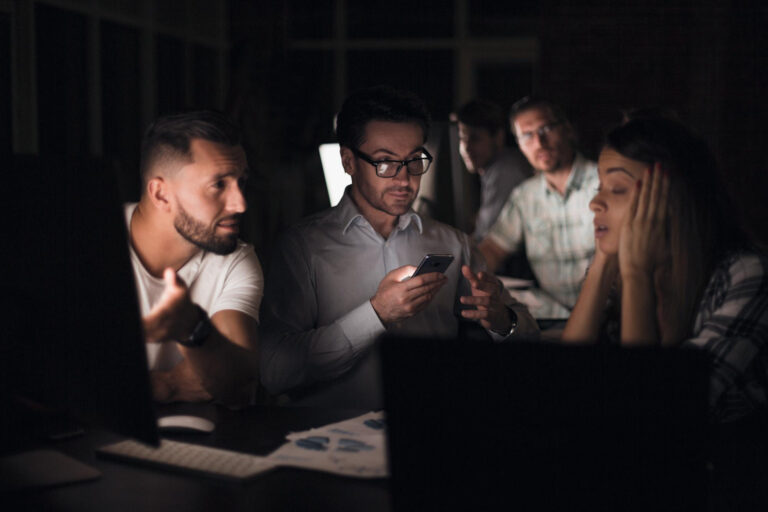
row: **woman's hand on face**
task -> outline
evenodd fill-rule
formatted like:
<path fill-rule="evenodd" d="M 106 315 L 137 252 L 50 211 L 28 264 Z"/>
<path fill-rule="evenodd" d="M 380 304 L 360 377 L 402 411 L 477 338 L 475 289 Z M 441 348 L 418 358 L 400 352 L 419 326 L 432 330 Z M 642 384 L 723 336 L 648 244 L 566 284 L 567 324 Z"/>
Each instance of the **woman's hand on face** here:
<path fill-rule="evenodd" d="M 666 238 L 666 229 L 668 210 L 669 178 L 658 162 L 654 166 L 646 170 L 642 180 L 638 181 L 630 209 L 625 218 L 620 232 L 619 249 L 619 267 L 622 279 L 641 276 L 651 280 L 657 266 L 668 259 L 668 244 Z"/>

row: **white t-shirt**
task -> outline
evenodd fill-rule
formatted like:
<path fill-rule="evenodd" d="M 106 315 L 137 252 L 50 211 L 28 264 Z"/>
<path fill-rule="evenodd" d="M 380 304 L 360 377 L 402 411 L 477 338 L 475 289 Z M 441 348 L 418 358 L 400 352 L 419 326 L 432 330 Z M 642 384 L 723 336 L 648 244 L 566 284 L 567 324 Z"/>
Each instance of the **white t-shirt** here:
<path fill-rule="evenodd" d="M 245 313 L 258 321 L 260 304 L 263 294 L 263 275 L 259 260 L 251 245 L 240 242 L 238 246 L 231 254 L 219 255 L 205 251 L 201 251 L 188 261 L 177 273 L 184 281 L 189 288 L 192 301 L 200 306 L 211 316 L 222 310 L 235 310 Z M 146 270 L 131 246 L 130 254 L 142 317 L 146 316 L 160 298 L 165 287 L 163 279 L 154 277 Z M 181 361 L 183 357 L 176 343 L 146 343 L 149 367 L 153 370 L 169 370 Z M 130 222 L 136 203 L 125 204 L 126 221 L 130 230 Z"/>

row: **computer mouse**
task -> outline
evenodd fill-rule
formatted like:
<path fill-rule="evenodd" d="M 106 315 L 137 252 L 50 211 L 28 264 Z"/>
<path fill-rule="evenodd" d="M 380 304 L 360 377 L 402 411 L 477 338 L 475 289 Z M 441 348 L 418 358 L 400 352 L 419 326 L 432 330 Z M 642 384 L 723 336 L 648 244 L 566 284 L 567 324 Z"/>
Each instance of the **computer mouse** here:
<path fill-rule="evenodd" d="M 215 424 L 211 421 L 203 417 L 188 415 L 171 415 L 159 418 L 157 422 L 159 430 L 166 432 L 191 433 L 210 433 L 215 429 Z"/>

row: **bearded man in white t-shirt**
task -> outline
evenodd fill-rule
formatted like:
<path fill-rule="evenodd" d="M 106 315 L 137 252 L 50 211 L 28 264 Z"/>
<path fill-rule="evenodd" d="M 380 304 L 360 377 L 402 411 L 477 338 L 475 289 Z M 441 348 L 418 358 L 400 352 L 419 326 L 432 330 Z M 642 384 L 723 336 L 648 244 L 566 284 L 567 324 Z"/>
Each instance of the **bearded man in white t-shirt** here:
<path fill-rule="evenodd" d="M 130 236 L 131 258 L 142 313 L 153 394 L 157 401 L 201 401 L 213 399 L 232 404 L 246 403 L 253 398 L 258 382 L 258 316 L 263 287 L 263 276 L 259 261 L 252 247 L 239 240 L 239 221 L 247 206 L 242 189 L 247 175 L 247 161 L 240 143 L 239 130 L 221 114 L 209 111 L 199 111 L 160 118 L 148 128 L 143 140 L 141 161 L 142 193 L 139 203 L 124 206 Z"/>

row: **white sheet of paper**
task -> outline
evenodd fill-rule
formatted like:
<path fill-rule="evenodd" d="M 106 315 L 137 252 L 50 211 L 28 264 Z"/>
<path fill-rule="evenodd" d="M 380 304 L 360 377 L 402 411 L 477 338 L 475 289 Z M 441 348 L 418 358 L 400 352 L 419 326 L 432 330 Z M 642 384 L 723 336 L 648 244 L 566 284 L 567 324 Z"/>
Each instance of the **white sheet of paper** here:
<path fill-rule="evenodd" d="M 367 413 L 358 417 L 301 432 L 292 433 L 287 436 L 288 442 L 266 457 L 277 465 L 290 466 L 328 472 L 340 475 L 361 478 L 380 478 L 389 476 L 386 455 L 386 442 L 383 411 Z"/>

